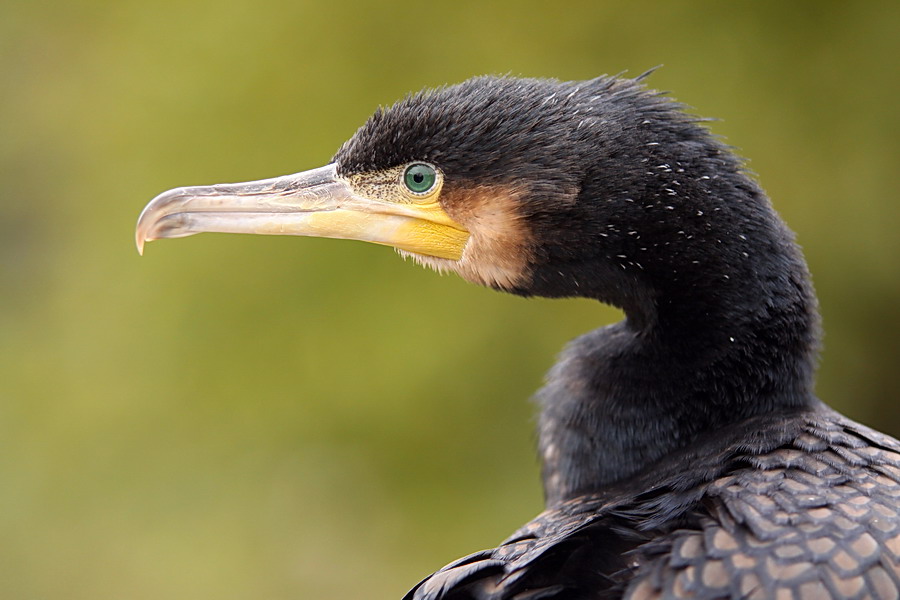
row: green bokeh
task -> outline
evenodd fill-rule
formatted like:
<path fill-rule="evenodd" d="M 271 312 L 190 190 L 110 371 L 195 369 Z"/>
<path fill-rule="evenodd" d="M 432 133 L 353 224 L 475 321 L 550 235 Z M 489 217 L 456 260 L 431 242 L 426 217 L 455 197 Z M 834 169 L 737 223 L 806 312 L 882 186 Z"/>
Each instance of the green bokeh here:
<path fill-rule="evenodd" d="M 460 555 L 494 544 L 541 508 L 529 398 L 566 339 L 618 318 L 617 312 L 588 301 L 525 300 L 495 293 L 406 264 L 385 247 L 327 240 L 207 235 L 151 244 L 141 259 L 133 249 L 133 223 L 146 201 L 171 186 L 264 178 L 322 165 L 374 108 L 414 90 L 487 72 L 576 79 L 665 65 L 649 81 L 707 116 L 722 118 L 711 127 L 739 148 L 799 237 L 816 278 L 827 334 L 819 385 L 822 398 L 856 418 L 898 435 L 900 372 L 900 215 L 897 186 L 900 156 L 900 4 L 893 2 L 435 2 L 351 3 L 250 0 L 37 2 L 12 0 L 0 6 L 0 535 L 0 597 L 14 599 L 397 598 L 420 577 Z"/>

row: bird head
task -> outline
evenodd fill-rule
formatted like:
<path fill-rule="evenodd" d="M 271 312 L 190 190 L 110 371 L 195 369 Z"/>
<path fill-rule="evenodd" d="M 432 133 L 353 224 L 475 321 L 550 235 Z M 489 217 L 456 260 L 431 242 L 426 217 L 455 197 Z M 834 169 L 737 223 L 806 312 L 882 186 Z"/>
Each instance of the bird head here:
<path fill-rule="evenodd" d="M 456 85 L 414 94 L 375 114 L 341 147 L 327 166 L 291 175 L 247 183 L 179 188 L 161 194 L 147 205 L 139 219 L 136 234 L 139 251 L 146 241 L 205 232 L 223 232 L 312 236 L 361 240 L 388 245 L 437 270 L 455 272 L 472 282 L 526 295 L 595 297 L 625 308 L 657 294 L 652 284 L 670 280 L 673 271 L 693 260 L 723 261 L 736 252 L 734 244 L 724 244 L 712 256 L 708 251 L 712 213 L 724 205 L 723 198 L 742 185 L 753 196 L 757 188 L 741 174 L 739 162 L 676 103 L 643 87 L 639 79 L 605 77 L 579 82 L 480 76 Z"/>

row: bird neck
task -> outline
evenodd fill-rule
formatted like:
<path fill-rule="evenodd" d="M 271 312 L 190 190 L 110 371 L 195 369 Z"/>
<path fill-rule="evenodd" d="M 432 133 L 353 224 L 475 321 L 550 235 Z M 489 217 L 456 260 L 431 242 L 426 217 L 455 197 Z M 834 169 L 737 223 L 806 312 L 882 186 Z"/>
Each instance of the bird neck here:
<path fill-rule="evenodd" d="M 539 432 L 546 498 L 550 505 L 580 494 L 592 492 L 636 474 L 678 448 L 689 446 L 707 433 L 761 415 L 779 415 L 813 406 L 814 398 L 812 390 L 818 335 L 816 303 L 804 261 L 787 230 L 776 218 L 772 236 L 756 250 L 760 253 L 746 264 L 727 258 L 708 257 L 704 268 L 690 269 L 690 260 L 676 279 L 655 278 L 656 288 L 628 296 L 631 301 L 619 303 L 627 313 L 624 321 L 589 333 L 571 342 L 537 397 L 542 409 Z"/>

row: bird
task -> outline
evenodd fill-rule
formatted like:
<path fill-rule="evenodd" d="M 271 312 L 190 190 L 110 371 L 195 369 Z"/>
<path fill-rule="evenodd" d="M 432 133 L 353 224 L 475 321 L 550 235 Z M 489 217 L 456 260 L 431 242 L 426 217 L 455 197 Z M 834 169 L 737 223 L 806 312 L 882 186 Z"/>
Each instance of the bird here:
<path fill-rule="evenodd" d="M 566 346 L 538 392 L 537 444 L 546 509 L 496 546 L 446 565 L 414 586 L 405 600 L 706 599 L 897 598 L 900 593 L 900 442 L 835 412 L 813 392 L 822 326 L 808 268 L 794 237 L 740 157 L 676 100 L 647 86 L 647 73 L 633 78 L 603 75 L 583 82 L 487 75 L 409 95 L 373 114 L 323 168 L 248 183 L 176 188 L 154 198 L 141 213 L 135 230 L 138 250 L 151 240 L 211 232 L 312 236 L 360 240 L 389 246 L 424 265 L 497 290 L 527 297 L 585 297 L 620 308 L 625 318 L 578 337 Z"/>

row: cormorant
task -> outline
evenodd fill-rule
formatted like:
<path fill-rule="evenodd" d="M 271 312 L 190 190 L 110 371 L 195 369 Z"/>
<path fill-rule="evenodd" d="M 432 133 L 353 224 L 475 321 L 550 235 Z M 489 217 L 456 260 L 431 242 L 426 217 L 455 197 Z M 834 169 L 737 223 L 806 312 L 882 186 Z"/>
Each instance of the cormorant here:
<path fill-rule="evenodd" d="M 322 236 L 363 240 L 391 246 L 436 270 L 456 272 L 469 281 L 524 296 L 593 298 L 622 308 L 625 320 L 578 337 L 564 351 L 540 391 L 539 446 L 547 509 L 495 548 L 475 553 L 444 567 L 415 586 L 407 599 L 766 598 L 898 598 L 900 577 L 900 442 L 837 414 L 814 396 L 813 383 L 819 333 L 816 300 L 804 260 L 790 232 L 736 156 L 672 99 L 645 88 L 641 80 L 604 77 L 578 82 L 488 76 L 413 95 L 375 113 L 323 168 L 256 182 L 173 189 L 152 200 L 137 221 L 137 242 L 209 231 Z"/>

